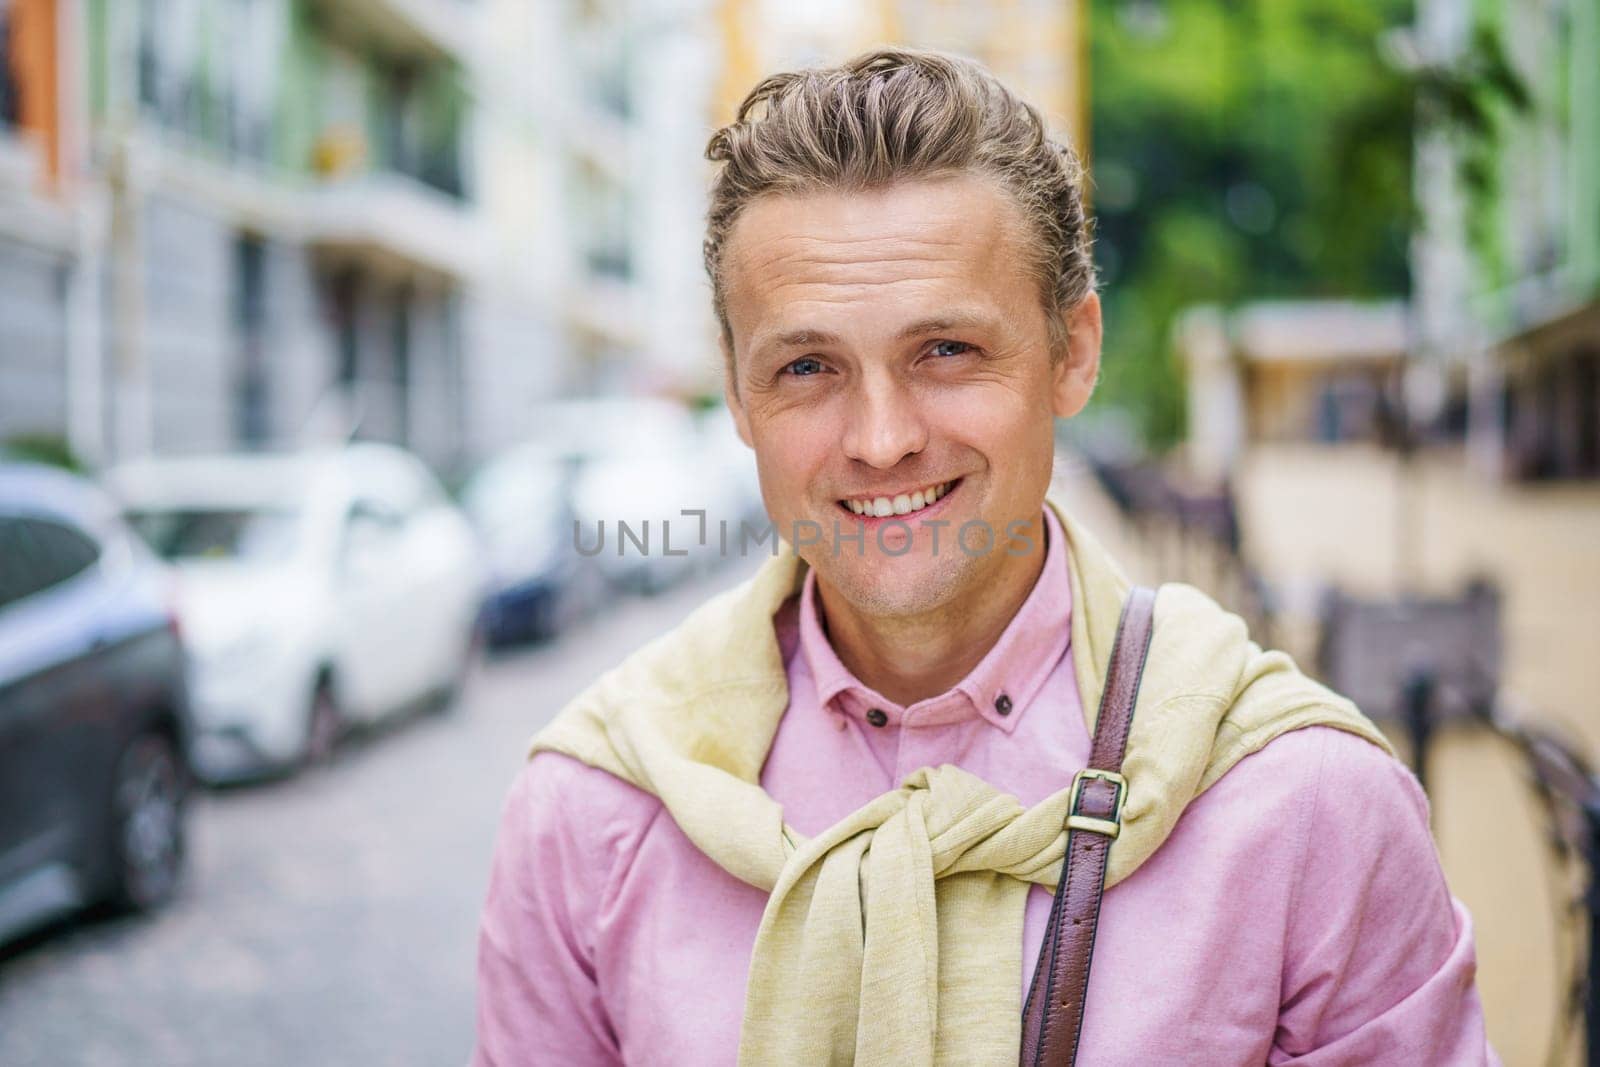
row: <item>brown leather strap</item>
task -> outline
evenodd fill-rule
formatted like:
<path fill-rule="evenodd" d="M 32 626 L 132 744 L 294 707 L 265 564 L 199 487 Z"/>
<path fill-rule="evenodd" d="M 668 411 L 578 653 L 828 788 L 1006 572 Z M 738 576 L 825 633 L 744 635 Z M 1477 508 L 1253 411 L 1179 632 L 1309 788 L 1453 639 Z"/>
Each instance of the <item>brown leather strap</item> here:
<path fill-rule="evenodd" d="M 1062 872 L 1025 1007 L 1020 1058 L 1020 1067 L 1065 1067 L 1076 1060 L 1109 849 L 1114 834 L 1106 832 L 1108 824 L 1120 824 L 1122 797 L 1116 780 L 1093 776 L 1095 769 L 1119 775 L 1152 630 L 1155 593 L 1151 588 L 1135 587 L 1124 604 L 1100 706 L 1089 761 L 1069 819 L 1087 817 L 1089 824 L 1069 828 Z"/>

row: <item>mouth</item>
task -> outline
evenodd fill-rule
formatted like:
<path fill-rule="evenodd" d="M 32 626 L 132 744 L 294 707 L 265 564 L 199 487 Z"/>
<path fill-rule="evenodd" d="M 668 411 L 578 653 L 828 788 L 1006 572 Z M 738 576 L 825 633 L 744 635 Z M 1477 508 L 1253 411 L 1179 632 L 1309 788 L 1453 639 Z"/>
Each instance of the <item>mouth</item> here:
<path fill-rule="evenodd" d="M 838 501 L 838 505 L 857 519 L 863 520 L 918 517 L 936 510 L 944 510 L 938 505 L 961 485 L 963 478 L 957 478 L 949 481 L 933 483 L 910 492 L 887 496 L 845 498 Z"/>

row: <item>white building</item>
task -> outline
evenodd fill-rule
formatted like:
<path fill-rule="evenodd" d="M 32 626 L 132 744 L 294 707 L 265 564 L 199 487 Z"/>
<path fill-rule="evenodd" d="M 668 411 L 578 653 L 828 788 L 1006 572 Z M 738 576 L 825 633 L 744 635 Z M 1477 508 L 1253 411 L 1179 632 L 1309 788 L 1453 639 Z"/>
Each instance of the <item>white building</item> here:
<path fill-rule="evenodd" d="M 1414 242 L 1412 261 L 1419 355 L 1468 398 L 1468 442 L 1479 469 L 1512 477 L 1600 477 L 1600 59 L 1600 0 L 1418 0 L 1416 28 L 1404 50 L 1406 61 L 1446 86 L 1476 79 L 1479 95 L 1491 98 L 1492 123 L 1482 129 L 1449 119 L 1445 100 L 1422 98 L 1415 181 L 1422 222 Z M 1491 91 L 1484 74 L 1495 66 L 1499 53 L 1527 99 L 1521 103 Z"/>
<path fill-rule="evenodd" d="M 521 436 L 530 405 L 568 386 L 571 349 L 560 316 L 559 267 L 552 269 L 545 251 L 565 244 L 552 138 L 536 100 L 543 87 L 526 57 L 556 50 L 537 21 L 517 14 L 545 6 L 468 0 L 248 0 L 226 5 L 183 0 L 3 0 L 49 10 L 60 30 L 59 127 L 65 145 L 51 194 L 37 194 L 38 148 L 15 132 L 0 132 L 0 273 L 0 407 L 0 437 L 58 435 L 90 461 L 141 453 L 291 445 L 311 437 L 350 433 L 406 443 L 444 469 Z"/>

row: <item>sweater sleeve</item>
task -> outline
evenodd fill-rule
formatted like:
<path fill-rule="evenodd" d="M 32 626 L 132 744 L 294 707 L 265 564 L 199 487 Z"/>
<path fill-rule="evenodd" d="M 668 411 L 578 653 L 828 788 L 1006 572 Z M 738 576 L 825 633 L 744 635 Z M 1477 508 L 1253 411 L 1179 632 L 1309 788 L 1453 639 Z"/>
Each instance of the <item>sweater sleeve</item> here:
<path fill-rule="evenodd" d="M 602 774 L 557 754 L 541 752 L 525 765 L 512 786 L 502 811 L 478 940 L 476 1044 L 472 1067 L 514 1067 L 525 1064 L 621 1064 L 621 1054 L 597 982 L 593 938 L 597 915 L 609 878 L 609 859 L 597 837 L 568 814 L 572 793 L 583 789 L 588 774 Z"/>
<path fill-rule="evenodd" d="M 1363 1064 L 1449 1065 L 1453 1067 L 1500 1064 L 1487 1042 L 1482 1008 L 1475 985 L 1476 960 L 1470 915 L 1448 890 L 1430 830 L 1427 799 L 1409 769 L 1355 736 L 1327 729 L 1316 786 L 1309 797 L 1301 868 L 1290 905 L 1278 1029 L 1268 1063 L 1315 1067 Z"/>

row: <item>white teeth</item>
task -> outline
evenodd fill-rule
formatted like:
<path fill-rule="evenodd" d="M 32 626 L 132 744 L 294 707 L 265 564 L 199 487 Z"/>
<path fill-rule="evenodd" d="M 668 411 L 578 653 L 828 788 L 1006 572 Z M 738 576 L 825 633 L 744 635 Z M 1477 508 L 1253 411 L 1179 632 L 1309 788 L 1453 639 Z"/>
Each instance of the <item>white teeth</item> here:
<path fill-rule="evenodd" d="M 953 483 L 945 481 L 910 494 L 901 494 L 891 498 L 882 496 L 867 500 L 849 499 L 843 501 L 853 513 L 868 517 L 882 517 L 906 515 L 931 505 L 946 495 Z"/>

